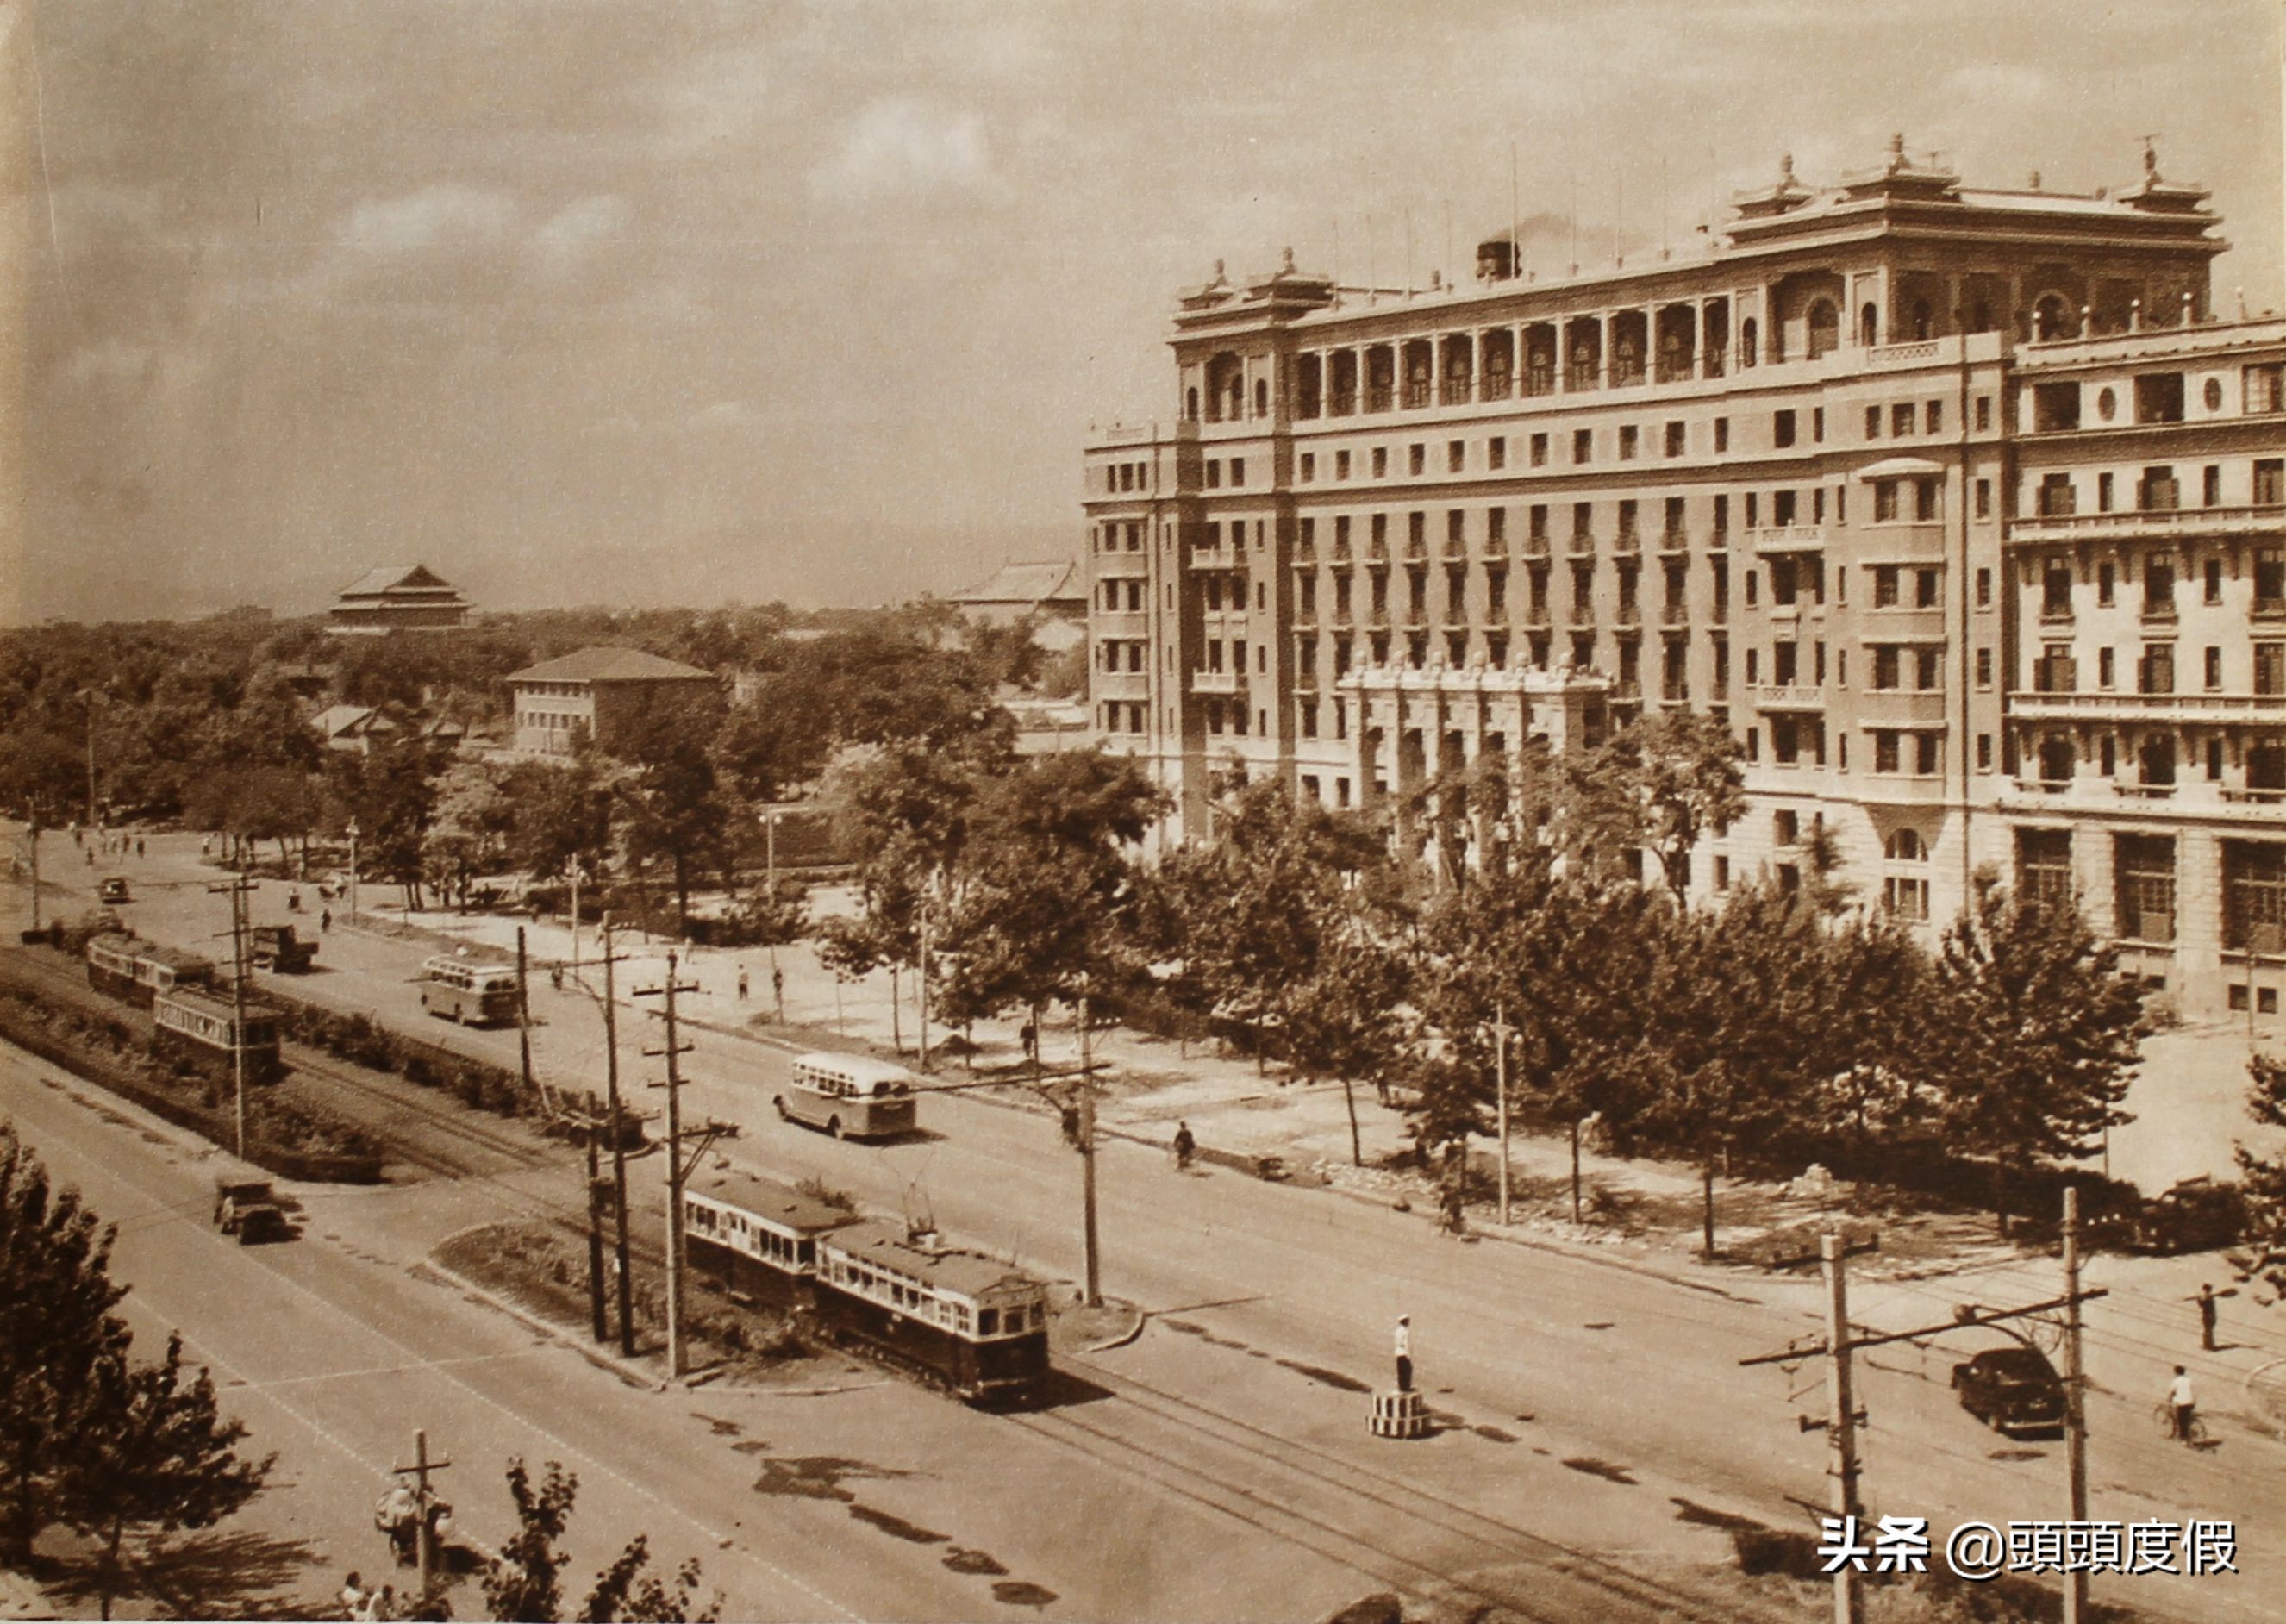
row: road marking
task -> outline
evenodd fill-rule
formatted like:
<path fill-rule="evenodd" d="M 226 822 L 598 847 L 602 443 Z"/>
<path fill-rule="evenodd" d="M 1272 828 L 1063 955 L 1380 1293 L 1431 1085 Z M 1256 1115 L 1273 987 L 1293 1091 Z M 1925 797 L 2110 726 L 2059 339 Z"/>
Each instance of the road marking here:
<path fill-rule="evenodd" d="M 505 1362 L 529 1359 L 555 1351 L 555 1344 L 518 1352 L 477 1355 L 367 1367 L 361 1368 L 280 1378 L 259 1382 L 241 1380 L 233 1383 L 233 1390 L 267 1391 L 280 1387 L 445 1368 L 453 1366 Z"/>

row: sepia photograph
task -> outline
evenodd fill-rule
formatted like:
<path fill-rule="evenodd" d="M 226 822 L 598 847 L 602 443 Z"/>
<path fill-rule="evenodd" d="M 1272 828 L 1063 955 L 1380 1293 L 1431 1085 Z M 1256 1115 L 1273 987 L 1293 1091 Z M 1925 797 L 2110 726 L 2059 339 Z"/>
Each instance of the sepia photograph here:
<path fill-rule="evenodd" d="M 0 0 L 0 1620 L 483 1620 L 647 1624 L 2286 1624 L 2286 0 Z"/>

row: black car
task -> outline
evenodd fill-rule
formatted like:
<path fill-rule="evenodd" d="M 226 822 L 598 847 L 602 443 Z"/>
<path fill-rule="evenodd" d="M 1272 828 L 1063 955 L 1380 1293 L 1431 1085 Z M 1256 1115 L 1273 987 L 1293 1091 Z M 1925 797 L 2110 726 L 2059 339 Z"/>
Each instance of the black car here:
<path fill-rule="evenodd" d="M 2061 1433 L 2066 1417 L 2064 1384 L 2046 1358 L 2037 1350 L 2022 1344 L 1982 1351 L 1953 1368 L 1951 1383 L 1964 1410 L 2006 1434 Z"/>

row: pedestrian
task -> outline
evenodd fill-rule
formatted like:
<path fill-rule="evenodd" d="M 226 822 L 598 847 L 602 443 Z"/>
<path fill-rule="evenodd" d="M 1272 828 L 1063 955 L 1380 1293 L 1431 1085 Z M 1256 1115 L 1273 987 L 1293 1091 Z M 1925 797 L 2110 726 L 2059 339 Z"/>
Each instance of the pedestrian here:
<path fill-rule="evenodd" d="M 374 1599 L 367 1615 L 373 1620 L 394 1620 L 399 1617 L 398 1602 L 392 1584 L 385 1583 Z"/>
<path fill-rule="evenodd" d="M 750 991 L 749 971 L 742 965 L 739 969 L 737 985 L 737 995 L 739 1001 L 743 1003 L 748 999 Z"/>
<path fill-rule="evenodd" d="M 354 1620 L 360 1617 L 367 1603 L 367 1593 L 363 1588 L 360 1573 L 352 1570 L 346 1576 L 339 1598 L 344 1618 Z"/>
<path fill-rule="evenodd" d="M 783 1015 L 784 977 L 782 968 L 774 966 L 771 975 L 774 1001 Z"/>
<path fill-rule="evenodd" d="M 2174 1422 L 2174 1436 L 2182 1441 L 2190 1442 L 2195 1411 L 2195 1398 L 2192 1384 L 2185 1367 L 2177 1365 L 2168 1391 L 2167 1401 L 2172 1412 Z"/>
<path fill-rule="evenodd" d="M 1397 1387 L 1400 1392 L 1411 1391 L 1414 1370 L 1410 1350 L 1410 1315 L 1399 1314 L 1396 1323 L 1393 1338 Z"/>
<path fill-rule="evenodd" d="M 136 855 L 138 860 L 143 859 L 146 855 L 146 844 L 145 839 L 141 837 L 138 837 L 135 843 L 136 850 Z"/>
<path fill-rule="evenodd" d="M 1186 1121 L 1178 1121 L 1178 1126 L 1173 1139 L 1173 1150 L 1177 1170 L 1180 1171 L 1188 1170 L 1195 1152 L 1195 1139 Z"/>
<path fill-rule="evenodd" d="M 2202 1346 L 2205 1352 L 2218 1352 L 2216 1337 L 2219 1300 L 2237 1295 L 2235 1287 L 2217 1293 L 2210 1283 L 2202 1283 L 2198 1294 L 2188 1300 L 2196 1306 L 2200 1319 Z"/>
<path fill-rule="evenodd" d="M 1027 1060 L 1037 1060 L 1037 1030 L 1036 1023 L 1027 1021 L 1020 1029 L 1020 1041 Z"/>
<path fill-rule="evenodd" d="M 331 919 L 330 908 L 321 908 L 320 916 L 320 924 L 321 934 L 329 931 Z"/>

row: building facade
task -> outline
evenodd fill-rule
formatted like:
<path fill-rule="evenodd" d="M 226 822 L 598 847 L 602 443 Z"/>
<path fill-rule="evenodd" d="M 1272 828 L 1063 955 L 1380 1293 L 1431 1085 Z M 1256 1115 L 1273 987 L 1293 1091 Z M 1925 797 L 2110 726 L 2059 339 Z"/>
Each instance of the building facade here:
<path fill-rule="evenodd" d="M 991 579 L 951 595 L 948 600 L 969 622 L 1005 627 L 1031 620 L 1036 643 L 1052 652 L 1062 652 L 1086 640 L 1089 606 L 1082 567 L 1068 559 L 1005 564 Z"/>
<path fill-rule="evenodd" d="M 2114 927 L 2112 855 L 2127 824 L 2185 815 L 2191 804 L 2096 785 L 2087 755 L 2068 795 L 2030 776 L 2035 661 L 2139 629 L 2087 579 L 2076 640 L 2038 635 L 2046 557 L 2142 544 L 2117 523 L 2063 534 L 2037 510 L 2053 474 L 2094 483 L 2104 458 L 2123 505 L 2147 467 L 2220 465 L 2216 532 L 2237 621 L 2200 632 L 2227 650 L 2224 691 L 2245 696 L 2213 794 L 2217 816 L 2259 820 L 2238 751 L 2257 749 L 2257 541 L 2279 523 L 2261 446 L 2281 425 L 2259 378 L 2279 324 L 2215 322 L 2208 268 L 2226 246 L 2202 188 L 2167 182 L 2150 154 L 2138 184 L 2109 194 L 1973 187 L 1896 143 L 1882 164 L 1817 189 L 1782 171 L 1695 251 L 1551 276 L 1525 272 L 1505 237 L 1482 245 L 1475 285 L 1411 292 L 1349 288 L 1295 269 L 1186 290 L 1174 316 L 1175 403 L 1167 423 L 1102 434 L 1086 452 L 1092 720 L 1108 744 L 1141 758 L 1178 807 L 1171 834 L 1202 826 L 1233 779 L 1273 777 L 1336 806 L 1399 804 L 1438 773 L 1538 735 L 1560 749 L 1649 710 L 1681 706 L 1722 715 L 1741 741 L 1751 812 L 1694 855 L 1693 892 L 1801 869 L 1812 830 L 1829 830 L 1861 895 L 1935 926 L 1959 910 L 1978 867 L 2048 860 L 2069 829 L 2074 880 Z M 2198 1008 L 2228 996 L 2188 923 L 2139 960 Z M 2144 372 L 2181 370 L 2188 394 L 2179 419 L 2103 420 L 2099 372 L 2123 402 Z M 2069 384 L 2087 397 L 2084 427 L 2040 414 Z M 2054 725 L 2087 741 L 2109 715 L 2093 699 Z M 2157 521 L 2145 540 L 2182 552 L 2184 531 Z M 2208 725 L 2193 708 L 2169 712 L 2160 729 Z M 2204 404 L 2226 374 L 2226 409 Z"/>
<path fill-rule="evenodd" d="M 635 649 L 592 647 L 513 673 L 506 679 L 514 700 L 514 750 L 522 753 L 569 758 L 587 738 L 606 753 L 619 753 L 634 733 L 659 721 L 703 730 L 721 702 L 722 685 L 707 672 Z"/>

